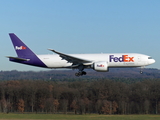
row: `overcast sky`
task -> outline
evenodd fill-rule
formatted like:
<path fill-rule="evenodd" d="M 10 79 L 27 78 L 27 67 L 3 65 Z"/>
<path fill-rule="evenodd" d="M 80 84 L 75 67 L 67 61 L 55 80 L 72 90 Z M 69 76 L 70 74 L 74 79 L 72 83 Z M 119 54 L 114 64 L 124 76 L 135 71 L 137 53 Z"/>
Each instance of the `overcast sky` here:
<path fill-rule="evenodd" d="M 12 0 L 1 0 L 0 7 L 0 51 L 0 66 L 1 70 L 17 70 L 21 71 L 30 70 L 45 70 L 47 69 L 38 68 L 20 64 L 9 62 L 5 56 L 16 56 L 13 46 L 9 37 L 8 33 L 14 33 L 24 42 L 37 54 L 53 54 L 46 49 L 51 48 L 64 53 L 121 53 L 125 52 L 140 53 L 152 56 L 157 62 L 147 67 L 152 68 L 156 68 L 160 69 L 160 0 Z"/>

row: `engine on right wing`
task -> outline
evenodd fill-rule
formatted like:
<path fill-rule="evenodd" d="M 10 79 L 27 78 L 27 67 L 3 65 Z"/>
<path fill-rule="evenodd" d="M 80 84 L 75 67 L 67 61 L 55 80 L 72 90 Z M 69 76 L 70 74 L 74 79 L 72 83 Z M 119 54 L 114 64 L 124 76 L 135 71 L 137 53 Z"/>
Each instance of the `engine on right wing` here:
<path fill-rule="evenodd" d="M 92 68 L 97 71 L 102 72 L 108 72 L 109 71 L 107 62 L 105 61 L 98 61 L 100 62 L 96 62 L 92 64 Z"/>

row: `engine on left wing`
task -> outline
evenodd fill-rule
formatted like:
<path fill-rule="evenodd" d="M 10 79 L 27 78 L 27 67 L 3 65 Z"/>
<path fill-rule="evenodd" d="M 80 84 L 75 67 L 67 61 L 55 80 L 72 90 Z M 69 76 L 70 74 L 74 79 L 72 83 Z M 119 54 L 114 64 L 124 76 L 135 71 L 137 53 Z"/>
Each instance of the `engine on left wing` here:
<path fill-rule="evenodd" d="M 103 61 L 99 61 L 101 62 L 97 62 L 93 63 L 92 68 L 97 71 L 102 72 L 108 72 L 109 71 L 107 62 Z"/>

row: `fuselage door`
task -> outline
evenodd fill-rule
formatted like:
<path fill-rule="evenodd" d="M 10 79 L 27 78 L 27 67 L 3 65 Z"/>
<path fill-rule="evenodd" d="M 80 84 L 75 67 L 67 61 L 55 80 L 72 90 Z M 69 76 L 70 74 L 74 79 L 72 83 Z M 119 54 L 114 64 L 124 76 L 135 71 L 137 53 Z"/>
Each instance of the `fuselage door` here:
<path fill-rule="evenodd" d="M 141 56 L 138 56 L 138 62 L 141 62 Z"/>

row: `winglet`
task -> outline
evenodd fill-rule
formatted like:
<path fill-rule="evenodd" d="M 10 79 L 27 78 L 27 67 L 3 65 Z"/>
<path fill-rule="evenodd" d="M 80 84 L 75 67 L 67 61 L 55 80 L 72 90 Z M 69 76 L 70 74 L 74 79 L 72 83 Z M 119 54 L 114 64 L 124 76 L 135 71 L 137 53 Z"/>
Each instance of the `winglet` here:
<path fill-rule="evenodd" d="M 63 54 L 64 56 L 64 54 L 56 51 L 52 49 L 47 49 L 57 54 L 62 55 Z"/>
<path fill-rule="evenodd" d="M 54 52 L 56 50 L 51 49 L 47 49 Z"/>

